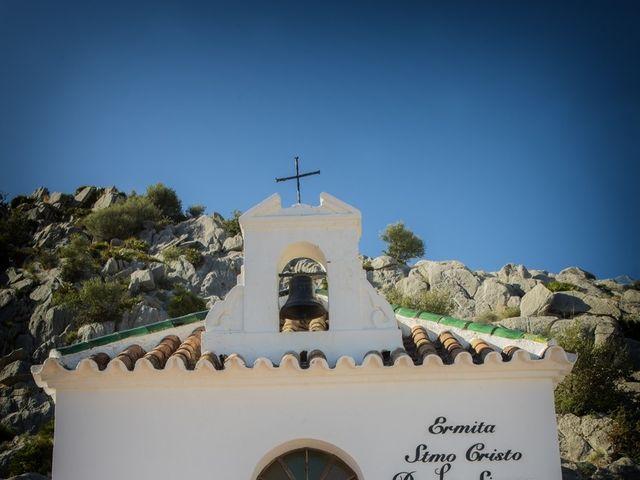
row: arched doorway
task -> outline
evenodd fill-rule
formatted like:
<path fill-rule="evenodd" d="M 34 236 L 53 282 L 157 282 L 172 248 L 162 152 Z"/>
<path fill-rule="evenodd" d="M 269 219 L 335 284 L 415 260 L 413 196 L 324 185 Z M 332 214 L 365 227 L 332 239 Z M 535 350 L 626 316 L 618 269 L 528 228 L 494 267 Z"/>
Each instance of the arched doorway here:
<path fill-rule="evenodd" d="M 338 457 L 330 453 L 315 449 L 309 448 L 302 448 L 290 451 L 276 458 L 257 476 L 257 480 L 358 480 L 357 474 L 345 463 Z"/>

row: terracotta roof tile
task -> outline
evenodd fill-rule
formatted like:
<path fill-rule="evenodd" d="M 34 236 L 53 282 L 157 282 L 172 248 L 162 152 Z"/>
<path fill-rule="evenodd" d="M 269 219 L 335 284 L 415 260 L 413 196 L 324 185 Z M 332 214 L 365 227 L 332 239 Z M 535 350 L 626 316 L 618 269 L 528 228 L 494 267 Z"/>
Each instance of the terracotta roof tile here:
<path fill-rule="evenodd" d="M 201 335 L 204 330 L 204 327 L 199 327 L 185 340 L 171 356 L 173 358 L 177 358 L 183 361 L 184 364 L 187 369 L 193 369 L 201 354 Z"/>
<path fill-rule="evenodd" d="M 126 367 L 130 371 L 134 369 L 135 364 L 139 358 L 143 357 L 146 352 L 140 345 L 134 344 L 127 348 L 117 356 L 115 360 L 121 361 Z"/>

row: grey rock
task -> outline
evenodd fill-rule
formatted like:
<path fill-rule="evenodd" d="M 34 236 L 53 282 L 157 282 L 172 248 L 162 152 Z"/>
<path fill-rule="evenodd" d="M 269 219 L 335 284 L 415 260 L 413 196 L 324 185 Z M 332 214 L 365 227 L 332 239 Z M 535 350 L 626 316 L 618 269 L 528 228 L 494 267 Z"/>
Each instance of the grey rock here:
<path fill-rule="evenodd" d="M 596 276 L 578 267 L 569 267 L 562 270 L 557 276 L 557 280 L 563 282 L 570 282 L 571 279 L 580 278 L 584 280 L 595 280 Z"/>
<path fill-rule="evenodd" d="M 555 279 L 555 275 L 543 270 L 530 269 L 529 271 L 533 279 L 538 280 L 546 284 L 547 283 L 552 281 Z"/>
<path fill-rule="evenodd" d="M 497 274 L 497 279 L 503 283 L 511 285 L 515 288 L 520 295 L 523 295 L 533 288 L 538 282 L 534 279 L 533 279 L 531 274 L 524 265 L 519 265 L 508 263 L 501 268 L 501 269 Z"/>
<path fill-rule="evenodd" d="M 507 305 L 510 295 L 509 288 L 497 280 L 492 278 L 488 278 L 479 287 L 474 297 L 476 304 L 476 314 L 481 314 L 488 311 L 496 312 L 504 309 Z"/>
<path fill-rule="evenodd" d="M 140 291 L 151 291 L 155 289 L 155 283 L 153 275 L 150 270 L 139 270 L 132 273 L 129 286 L 129 291 L 134 294 Z"/>
<path fill-rule="evenodd" d="M 550 291 L 542 284 L 538 284 L 525 294 L 520 304 L 521 315 L 527 317 L 532 316 L 542 316 L 546 314 L 553 301 L 554 294 Z"/>
<path fill-rule="evenodd" d="M 140 303 L 124 314 L 119 328 L 121 330 L 123 329 L 134 328 L 165 320 L 168 318 L 167 312 L 161 309 L 156 308 Z"/>
<path fill-rule="evenodd" d="M 577 327 L 581 334 L 588 338 L 593 339 L 596 345 L 613 342 L 615 344 L 620 344 L 623 340 L 618 324 L 612 317 L 603 316 L 581 315 L 572 319 L 562 319 L 558 320 L 551 325 L 551 335 L 555 337 L 563 335 L 569 329 Z"/>
<path fill-rule="evenodd" d="M 28 352 L 24 349 L 15 349 L 8 354 L 0 358 L 0 370 L 4 369 L 5 366 L 16 361 L 21 360 L 27 360 L 29 356 Z"/>
<path fill-rule="evenodd" d="M 627 480 L 640 478 L 640 466 L 634 464 L 630 458 L 626 457 L 622 457 L 609 465 L 598 468 L 591 478 L 593 480 Z"/>
<path fill-rule="evenodd" d="M 75 196 L 75 200 L 81 207 L 86 208 L 90 207 L 96 200 L 98 195 L 98 189 L 94 186 L 88 186 L 81 189 Z"/>
<path fill-rule="evenodd" d="M 198 241 L 204 246 L 206 251 L 212 252 L 216 252 L 220 251 L 227 236 L 224 230 L 218 222 L 211 216 L 202 215 L 194 219 L 190 219 L 175 226 L 175 235 L 179 237 L 183 235 L 185 236 L 183 240 L 194 240 Z"/>
<path fill-rule="evenodd" d="M 72 322 L 73 318 L 72 312 L 60 306 L 55 306 L 49 309 L 49 303 L 46 302 L 36 307 L 29 321 L 29 330 L 31 334 L 38 343 L 42 343 L 54 336 L 62 333 L 68 325 Z"/>
<path fill-rule="evenodd" d="M 197 275 L 204 279 L 198 287 L 200 295 L 204 297 L 215 296 L 222 299 L 237 282 L 237 277 L 240 272 L 243 261 L 243 256 L 237 252 L 232 252 L 223 258 L 216 258 L 207 256 L 202 264 L 198 269 Z"/>
<path fill-rule="evenodd" d="M 474 297 L 480 285 L 479 279 L 470 271 L 465 267 L 463 268 L 456 268 L 443 271 L 441 275 L 441 282 L 429 283 L 432 288 L 442 287 L 440 288 L 448 288 L 455 291 L 459 287 L 463 289 L 466 295 L 470 298 Z"/>
<path fill-rule="evenodd" d="M 36 302 L 41 302 L 47 299 L 53 294 L 51 284 L 46 283 L 38 286 L 30 293 L 29 298 Z"/>
<path fill-rule="evenodd" d="M 529 317 L 521 316 L 501 320 L 499 324 L 505 327 L 538 335 L 549 335 L 553 324 L 559 320 L 558 317 L 552 316 L 535 316 Z"/>
<path fill-rule="evenodd" d="M 405 277 L 405 267 L 398 265 L 396 266 L 374 270 L 370 270 L 366 272 L 367 278 L 372 285 L 377 289 L 383 291 L 392 287 L 400 280 Z"/>
<path fill-rule="evenodd" d="M 243 238 L 241 234 L 239 234 L 232 237 L 225 239 L 223 245 L 223 251 L 243 251 Z"/>
<path fill-rule="evenodd" d="M 2 289 L 4 290 L 0 290 L 0 309 L 3 308 L 8 305 L 14 300 L 15 300 L 15 294 L 13 290 L 9 289 Z"/>
<path fill-rule="evenodd" d="M 444 271 L 459 268 L 457 269 L 462 269 L 466 268 L 465 265 L 458 261 L 439 261 L 421 260 L 416 263 L 414 267 L 421 275 L 430 286 L 434 286 L 442 282 L 442 275 Z"/>
<path fill-rule="evenodd" d="M 82 325 L 78 330 L 78 335 L 79 341 L 83 342 L 91 339 L 112 333 L 115 331 L 115 322 L 111 321 L 108 321 L 100 323 L 94 323 Z"/>
<path fill-rule="evenodd" d="M 169 263 L 170 270 L 167 275 L 167 277 L 171 282 L 178 281 L 182 283 L 190 285 L 197 289 L 201 282 L 195 268 L 184 256 L 180 256 L 178 259 Z"/>
<path fill-rule="evenodd" d="M 16 360 L 3 368 L 0 372 L 0 384 L 11 386 L 17 383 L 31 380 L 30 365 L 27 361 L 21 360 Z"/>
<path fill-rule="evenodd" d="M 118 262 L 115 258 L 111 257 L 110 257 L 105 264 L 102 269 L 102 274 L 104 275 L 108 275 L 108 276 L 116 274 L 120 269 L 119 268 Z"/>
<path fill-rule="evenodd" d="M 37 231 L 34 237 L 34 242 L 37 247 L 42 248 L 56 249 L 68 243 L 72 234 L 84 234 L 82 230 L 72 223 L 68 222 L 64 222 L 62 223 L 52 223 Z"/>
<path fill-rule="evenodd" d="M 24 294 L 32 288 L 35 284 L 34 280 L 27 278 L 23 279 L 11 284 L 11 288 L 15 290 L 20 295 Z"/>
<path fill-rule="evenodd" d="M 165 279 L 166 275 L 166 269 L 165 264 L 159 262 L 155 262 L 150 264 L 148 268 L 153 278 L 154 282 L 156 286 Z"/>
<path fill-rule="evenodd" d="M 108 191 L 98 198 L 98 199 L 93 206 L 93 211 L 99 210 L 113 206 L 117 203 L 125 200 L 126 196 L 122 193 L 115 191 Z"/>
<path fill-rule="evenodd" d="M 430 290 L 429 284 L 422 275 L 418 269 L 412 269 L 407 277 L 399 280 L 396 284 L 396 288 L 401 295 L 414 298 L 420 295 L 421 292 Z"/>
<path fill-rule="evenodd" d="M 566 459 L 576 462 L 588 461 L 596 455 L 600 457 L 605 463 L 613 452 L 613 447 L 609 438 L 609 434 L 612 424 L 612 420 L 607 417 L 597 417 L 593 415 L 588 415 L 581 417 L 576 416 L 572 414 L 566 414 L 562 415 L 558 415 L 558 430 L 561 456 Z"/>
<path fill-rule="evenodd" d="M 49 191 L 46 187 L 40 186 L 42 187 L 39 187 L 31 193 L 30 198 L 31 198 L 38 201 L 44 201 L 49 195 Z"/>
<path fill-rule="evenodd" d="M 393 258 L 387 255 L 383 255 L 375 258 L 370 262 L 372 269 L 377 270 L 394 267 L 398 265 L 398 262 Z"/>
<path fill-rule="evenodd" d="M 550 309 L 551 312 L 557 313 L 563 316 L 572 316 L 583 313 L 589 313 L 593 315 L 605 315 L 620 319 L 621 312 L 614 300 L 605 298 L 601 298 L 576 291 L 567 291 L 565 292 L 559 292 L 555 293 Z"/>

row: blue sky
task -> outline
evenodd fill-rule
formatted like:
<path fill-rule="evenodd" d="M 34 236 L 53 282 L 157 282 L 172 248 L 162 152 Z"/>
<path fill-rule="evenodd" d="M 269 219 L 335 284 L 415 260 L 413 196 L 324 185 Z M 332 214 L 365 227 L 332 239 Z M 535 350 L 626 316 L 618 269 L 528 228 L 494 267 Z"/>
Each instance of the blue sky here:
<path fill-rule="evenodd" d="M 623 274 L 640 277 L 639 229 L 640 129 L 640 12 L 636 2 L 493 2 L 305 2 L 89 2 L 0 0 L 0 189 L 13 197 L 45 184 L 51 191 L 72 191 L 81 184 L 114 185 L 127 193 L 161 181 L 177 191 L 185 206 L 198 202 L 226 216 L 235 208 L 245 210 L 277 190 L 287 205 L 296 201 L 294 184 L 276 184 L 273 178 L 293 173 L 293 155 L 300 155 L 302 170 L 322 170 L 321 176 L 303 180 L 302 201 L 315 205 L 324 190 L 360 208 L 363 214 L 362 252 L 375 257 L 385 247 L 378 237 L 386 225 L 400 220 L 425 240 L 427 259 L 458 259 L 474 269 L 496 270 L 509 261 L 552 271 L 577 264 L 603 278 Z"/>

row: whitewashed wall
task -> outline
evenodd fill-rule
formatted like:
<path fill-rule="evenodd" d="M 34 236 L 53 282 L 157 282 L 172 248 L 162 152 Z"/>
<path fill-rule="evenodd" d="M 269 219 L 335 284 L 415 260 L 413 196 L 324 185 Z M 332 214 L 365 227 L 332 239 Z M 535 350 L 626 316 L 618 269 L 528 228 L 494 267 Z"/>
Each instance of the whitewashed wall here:
<path fill-rule="evenodd" d="M 365 480 L 392 480 L 400 472 L 413 472 L 413 480 L 441 478 L 433 471 L 442 464 L 407 463 L 404 456 L 413 459 L 418 444 L 426 444 L 432 453 L 455 453 L 457 457 L 444 479 L 539 480 L 557 480 L 561 478 L 551 379 L 461 381 L 387 381 L 373 385 L 355 376 L 349 384 L 301 383 L 297 385 L 267 384 L 260 386 L 211 384 L 198 388 L 111 390 L 90 391 L 58 389 L 57 394 L 54 464 L 54 480 L 168 479 L 187 478 L 231 480 L 253 479 L 276 454 L 301 446 L 325 447 L 339 455 Z M 494 434 L 435 435 L 428 433 L 427 428 L 438 416 L 445 416 L 451 424 L 482 422 L 496 424 Z M 465 450 L 479 442 L 486 443 L 486 451 L 511 449 L 522 453 L 521 461 L 472 463 L 465 459 Z"/>

